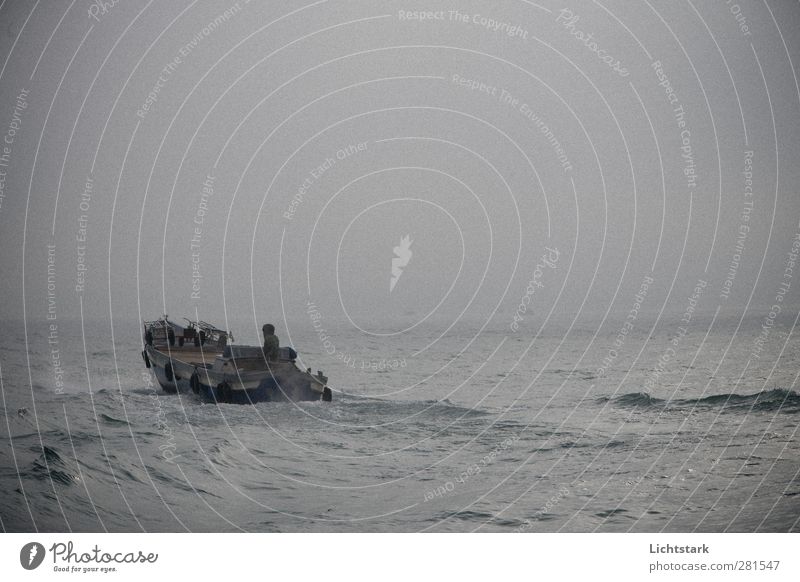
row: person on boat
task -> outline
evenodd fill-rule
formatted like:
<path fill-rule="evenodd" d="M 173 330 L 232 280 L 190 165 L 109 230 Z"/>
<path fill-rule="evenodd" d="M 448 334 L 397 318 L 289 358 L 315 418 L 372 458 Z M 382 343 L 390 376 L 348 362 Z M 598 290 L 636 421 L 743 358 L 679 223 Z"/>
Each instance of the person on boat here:
<path fill-rule="evenodd" d="M 265 324 L 262 329 L 264 336 L 264 345 L 263 349 L 265 357 L 269 361 L 277 361 L 279 358 L 279 340 L 275 333 L 275 327 L 271 324 Z"/>

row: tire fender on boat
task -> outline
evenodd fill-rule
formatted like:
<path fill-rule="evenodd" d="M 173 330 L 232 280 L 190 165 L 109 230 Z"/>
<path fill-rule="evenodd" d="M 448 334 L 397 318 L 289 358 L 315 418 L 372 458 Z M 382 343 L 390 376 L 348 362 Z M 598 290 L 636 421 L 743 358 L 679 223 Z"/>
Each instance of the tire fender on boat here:
<path fill-rule="evenodd" d="M 195 368 L 195 370 L 191 376 L 189 381 L 192 391 L 195 395 L 199 394 L 200 390 L 200 382 L 198 372 Z"/>
<path fill-rule="evenodd" d="M 150 369 L 151 367 L 151 363 L 149 359 L 149 357 L 146 351 L 147 350 L 142 350 L 142 355 L 146 368 Z"/>
<path fill-rule="evenodd" d="M 330 388 L 326 386 L 323 390 L 322 399 L 325 402 L 331 402 L 332 400 L 332 392 Z"/>
<path fill-rule="evenodd" d="M 165 364 L 164 369 L 165 376 L 167 380 L 167 381 L 172 382 L 174 378 L 173 369 L 171 361 L 169 361 Z"/>
<path fill-rule="evenodd" d="M 221 402 L 230 402 L 231 398 L 231 388 L 227 382 L 221 382 L 217 387 L 218 400 Z"/>

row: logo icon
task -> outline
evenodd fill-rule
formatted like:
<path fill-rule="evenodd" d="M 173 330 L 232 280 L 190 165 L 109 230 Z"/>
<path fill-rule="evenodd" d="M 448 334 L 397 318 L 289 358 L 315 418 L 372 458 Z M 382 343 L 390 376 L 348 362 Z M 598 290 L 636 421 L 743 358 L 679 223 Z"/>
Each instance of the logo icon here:
<path fill-rule="evenodd" d="M 23 568 L 27 570 L 33 570 L 40 566 L 45 557 L 45 549 L 43 545 L 37 542 L 30 542 L 23 546 L 20 552 L 20 562 Z"/>
<path fill-rule="evenodd" d="M 413 254 L 410 247 L 413 242 L 409 235 L 400 238 L 400 244 L 392 249 L 395 255 L 391 262 L 390 294 L 392 292 L 403 272 L 403 270 L 409 263 Z"/>

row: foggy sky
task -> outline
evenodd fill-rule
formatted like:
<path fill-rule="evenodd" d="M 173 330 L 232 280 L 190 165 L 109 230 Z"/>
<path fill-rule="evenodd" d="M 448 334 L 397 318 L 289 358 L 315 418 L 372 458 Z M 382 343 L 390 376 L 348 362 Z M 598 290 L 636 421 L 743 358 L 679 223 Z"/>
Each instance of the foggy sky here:
<path fill-rule="evenodd" d="M 400 333 L 427 317 L 447 323 L 462 318 L 507 324 L 535 278 L 529 313 L 574 316 L 628 311 L 644 278 L 652 277 L 646 311 L 682 311 L 698 279 L 709 283 L 700 309 L 761 313 L 773 306 L 780 283 L 791 282 L 786 304 L 796 304 L 800 270 L 786 279 L 786 261 L 800 222 L 798 159 L 800 100 L 796 71 L 800 56 L 798 3 L 772 2 L 431 2 L 120 2 L 104 11 L 88 0 L 72 2 L 7 1 L 0 8 L 0 133 L 8 139 L 0 215 L 2 317 L 44 322 L 53 296 L 58 318 L 86 317 L 127 321 L 167 314 L 217 320 L 309 327 L 309 301 L 329 319 L 373 333 Z M 390 293 L 393 250 L 408 235 L 412 256 Z M 534 274 L 547 248 L 558 250 L 558 261 Z M 53 249 L 55 282 L 48 291 L 48 248 Z M 411 11 L 438 11 L 422 22 L 405 16 Z M 743 174 L 752 162 L 752 191 Z"/>

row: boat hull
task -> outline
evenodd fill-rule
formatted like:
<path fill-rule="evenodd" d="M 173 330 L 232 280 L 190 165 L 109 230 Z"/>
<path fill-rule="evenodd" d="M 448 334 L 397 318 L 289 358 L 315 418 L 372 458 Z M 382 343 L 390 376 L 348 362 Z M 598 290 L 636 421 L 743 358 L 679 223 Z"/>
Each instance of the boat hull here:
<path fill-rule="evenodd" d="M 257 387 L 248 389 L 228 389 L 220 385 L 213 387 L 201 383 L 199 394 L 207 402 L 242 404 L 250 404 L 260 402 L 285 402 L 318 401 L 323 400 L 323 391 L 314 390 L 308 384 L 304 387 L 285 387 L 286 383 L 269 378 L 263 380 Z"/>
<path fill-rule="evenodd" d="M 147 357 L 146 361 L 150 366 L 158 382 L 164 391 L 168 393 L 174 393 L 190 391 L 190 385 L 189 380 L 194 372 L 195 366 L 190 363 L 184 362 L 177 357 L 160 351 L 148 345 L 144 353 Z"/>
<path fill-rule="evenodd" d="M 326 385 L 326 378 L 302 371 L 291 361 L 274 362 L 260 370 L 215 370 L 210 357 L 200 362 L 187 362 L 182 360 L 180 350 L 163 351 L 153 346 L 147 345 L 142 355 L 150 367 L 163 390 L 168 393 L 192 393 L 209 402 L 244 404 L 268 402 L 331 401 L 332 393 Z"/>

